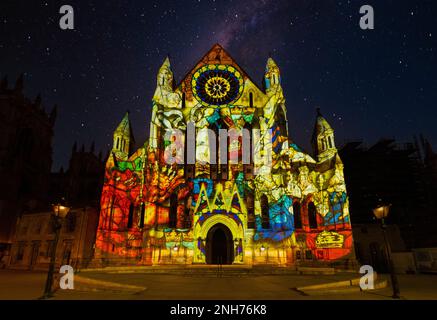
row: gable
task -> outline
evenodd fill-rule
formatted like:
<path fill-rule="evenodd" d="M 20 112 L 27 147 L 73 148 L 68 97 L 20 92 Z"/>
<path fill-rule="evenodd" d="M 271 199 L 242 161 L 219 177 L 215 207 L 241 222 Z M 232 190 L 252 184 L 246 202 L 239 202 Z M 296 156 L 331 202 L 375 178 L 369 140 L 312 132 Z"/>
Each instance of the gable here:
<path fill-rule="evenodd" d="M 193 93 L 192 82 L 193 77 L 196 72 L 201 68 L 210 65 L 224 65 L 229 66 L 235 68 L 241 76 L 246 86 L 246 85 L 256 92 L 255 95 L 260 96 L 258 95 L 263 94 L 262 90 L 253 82 L 247 74 L 235 61 L 223 47 L 218 44 L 215 44 L 198 62 L 185 76 L 177 87 L 177 89 L 185 94 L 185 98 L 187 101 L 191 101 L 195 100 Z"/>

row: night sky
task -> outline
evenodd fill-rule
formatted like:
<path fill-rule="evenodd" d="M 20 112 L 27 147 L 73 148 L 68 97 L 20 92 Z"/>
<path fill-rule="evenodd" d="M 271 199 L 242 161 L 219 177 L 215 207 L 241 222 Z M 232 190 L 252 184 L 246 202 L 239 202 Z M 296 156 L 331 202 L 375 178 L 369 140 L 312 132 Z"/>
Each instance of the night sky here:
<path fill-rule="evenodd" d="M 143 143 L 148 135 L 152 96 L 155 88 L 157 70 L 169 53 L 176 80 L 180 80 L 215 43 L 219 42 L 251 77 L 260 84 L 269 53 L 281 67 L 282 83 L 286 95 L 291 138 L 307 150 L 314 125 L 315 110 L 318 106 L 336 131 L 337 144 L 342 145 L 346 140 L 363 139 L 368 145 L 383 137 L 394 137 L 402 142 L 412 141 L 412 135 L 423 133 L 437 150 L 437 1 L 377 1 L 363 0 L 345 1 L 277 0 L 255 1 L 238 0 L 110 1 L 44 1 L 0 0 L 0 76 L 8 75 L 10 86 L 21 73 L 25 73 L 25 94 L 32 99 L 40 92 L 47 111 L 55 104 L 59 105 L 54 142 L 54 169 L 67 165 L 74 140 L 88 147 L 95 140 L 97 150 L 107 151 L 112 143 L 112 133 L 126 110 L 130 110 L 137 146 Z M 59 29 L 59 9 L 64 3 L 73 6 L 75 15 L 75 31 Z M 359 28 L 360 6 L 371 4 L 375 10 L 375 30 L 364 31 Z"/>

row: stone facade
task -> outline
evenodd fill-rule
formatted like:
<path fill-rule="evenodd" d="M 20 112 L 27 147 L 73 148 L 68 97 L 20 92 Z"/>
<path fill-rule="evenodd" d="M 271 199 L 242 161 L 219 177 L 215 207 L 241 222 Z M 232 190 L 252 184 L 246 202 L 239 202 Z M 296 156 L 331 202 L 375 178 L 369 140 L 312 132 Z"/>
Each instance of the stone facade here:
<path fill-rule="evenodd" d="M 268 58 L 262 88 L 257 85 L 220 45 L 215 45 L 176 86 L 168 57 L 158 72 L 156 90 L 152 100 L 152 115 L 149 140 L 137 150 L 133 150 L 133 136 L 128 113 L 114 132 L 113 149 L 107 161 L 96 244 L 96 260 L 109 265 L 212 264 L 335 265 L 349 266 L 355 261 L 350 216 L 342 163 L 336 149 L 334 131 L 325 118 L 318 112 L 312 138 L 314 153 L 310 155 L 297 146 L 289 137 L 286 105 L 279 68 L 273 59 Z M 244 149 L 248 144 L 250 152 L 246 153 Z"/>
<path fill-rule="evenodd" d="M 50 261 L 51 250 L 54 250 L 54 241 L 55 234 L 52 225 L 52 212 L 44 212 L 40 213 L 24 214 L 18 221 L 17 226 L 17 230 L 9 256 L 3 257 L 3 263 L 14 269 L 42 270 L 47 269 Z M 93 255 L 93 247 L 95 240 L 95 231 L 97 227 L 98 217 L 98 211 L 90 207 L 72 209 L 62 223 L 58 245 L 56 249 L 56 260 L 57 265 L 71 265 L 76 269 L 87 266 Z"/>

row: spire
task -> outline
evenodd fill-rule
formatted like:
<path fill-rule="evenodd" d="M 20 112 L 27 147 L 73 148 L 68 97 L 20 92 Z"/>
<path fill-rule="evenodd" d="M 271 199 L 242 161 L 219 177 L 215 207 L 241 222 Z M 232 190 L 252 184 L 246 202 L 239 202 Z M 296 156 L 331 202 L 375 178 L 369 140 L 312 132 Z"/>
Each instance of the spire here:
<path fill-rule="evenodd" d="M 171 69 L 171 66 L 169 56 L 167 56 L 160 68 L 158 72 L 157 80 L 157 84 L 158 88 L 161 87 L 167 90 L 172 90 L 173 88 L 173 81 L 174 81 L 173 77 L 173 73 Z"/>
<path fill-rule="evenodd" d="M 170 60 L 170 56 L 168 53 L 160 69 L 164 68 L 168 68 L 170 69 L 171 67 Z"/>
<path fill-rule="evenodd" d="M 337 151 L 335 144 L 334 135 L 334 131 L 330 125 L 327 121 L 322 115 L 320 108 L 317 108 L 316 111 L 317 114 L 313 133 L 311 142 L 313 147 L 314 153 L 318 160 L 319 161 L 323 161 L 335 155 Z"/>
<path fill-rule="evenodd" d="M 123 134 L 129 135 L 130 133 L 130 124 L 129 115 L 129 111 L 126 111 L 125 115 L 116 129 L 116 132 Z"/>
<path fill-rule="evenodd" d="M 275 91 L 281 87 L 281 81 L 280 72 L 279 68 L 274 60 L 270 57 L 269 57 L 266 64 L 264 79 L 265 88 L 267 93 L 273 90 L 275 90 Z"/>
<path fill-rule="evenodd" d="M 316 108 L 316 114 L 317 112 L 316 120 L 315 124 L 313 138 L 315 134 L 316 135 L 319 135 L 324 134 L 324 133 L 329 131 L 333 131 L 332 127 L 330 125 L 327 121 L 322 115 L 320 108 L 318 108 L 320 107 Z"/>
<path fill-rule="evenodd" d="M 267 61 L 266 68 L 266 72 L 271 71 L 277 69 L 279 72 L 279 68 L 275 61 L 273 59 L 271 55 L 271 52 Z"/>
<path fill-rule="evenodd" d="M 133 147 L 134 143 L 134 139 L 130 122 L 129 117 L 129 111 L 127 111 L 120 123 L 114 132 L 113 139 L 114 137 L 112 152 L 118 157 L 124 160 L 128 158 L 129 153 Z"/>

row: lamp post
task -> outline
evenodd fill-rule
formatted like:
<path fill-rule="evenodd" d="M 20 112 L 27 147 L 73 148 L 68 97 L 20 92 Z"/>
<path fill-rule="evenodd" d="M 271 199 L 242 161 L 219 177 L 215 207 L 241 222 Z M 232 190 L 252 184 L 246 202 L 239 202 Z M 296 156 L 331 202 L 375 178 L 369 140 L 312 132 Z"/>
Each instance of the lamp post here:
<path fill-rule="evenodd" d="M 52 206 L 53 210 L 52 214 L 53 224 L 55 231 L 55 237 L 53 242 L 53 246 L 51 252 L 50 263 L 46 281 L 44 293 L 41 299 L 47 299 L 53 296 L 52 288 L 53 284 L 53 275 L 55 266 L 56 258 L 56 251 L 63 219 L 66 217 L 71 208 L 65 205 L 61 204 L 57 204 Z"/>
<path fill-rule="evenodd" d="M 383 235 L 387 254 L 388 261 L 392 287 L 393 292 L 392 299 L 400 299 L 400 291 L 397 277 L 394 270 L 393 262 L 391 256 L 391 247 L 387 237 L 386 230 L 386 225 L 384 219 L 388 216 L 391 205 L 382 205 L 372 210 L 376 218 L 381 221 L 381 227 L 383 231 Z"/>

